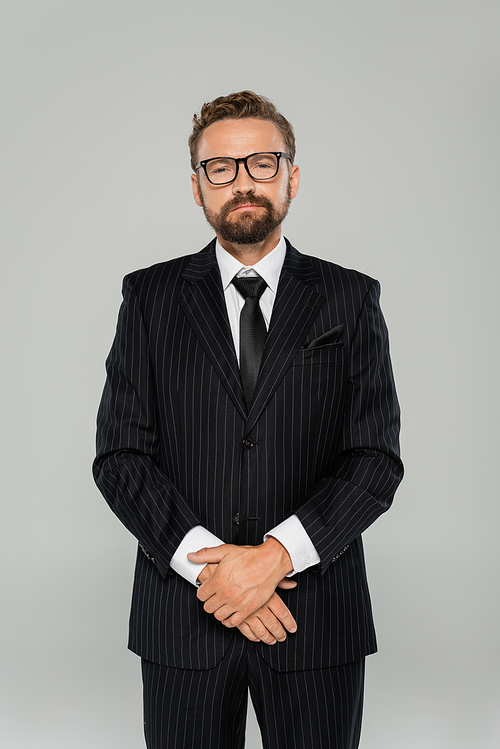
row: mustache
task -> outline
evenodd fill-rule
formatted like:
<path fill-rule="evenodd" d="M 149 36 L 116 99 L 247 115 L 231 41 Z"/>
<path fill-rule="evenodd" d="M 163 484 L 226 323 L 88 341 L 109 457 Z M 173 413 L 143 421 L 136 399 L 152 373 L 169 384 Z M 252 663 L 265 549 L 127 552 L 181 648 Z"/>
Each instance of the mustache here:
<path fill-rule="evenodd" d="M 240 195 L 242 196 L 237 196 L 224 204 L 221 212 L 226 216 L 234 209 L 242 205 L 249 205 L 249 204 L 267 208 L 272 210 L 273 207 L 271 202 L 267 197 L 251 195 L 246 196 Z"/>

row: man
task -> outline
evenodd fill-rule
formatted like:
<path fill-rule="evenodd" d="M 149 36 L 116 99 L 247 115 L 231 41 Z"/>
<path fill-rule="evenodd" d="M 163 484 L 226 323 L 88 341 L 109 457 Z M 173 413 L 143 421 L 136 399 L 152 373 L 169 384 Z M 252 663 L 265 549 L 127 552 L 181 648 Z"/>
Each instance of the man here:
<path fill-rule="evenodd" d="M 268 100 L 246 90 L 203 105 L 190 138 L 193 195 L 217 236 L 200 252 L 127 275 L 115 341 L 107 361 L 108 376 L 99 412 L 95 478 L 109 505 L 139 542 L 128 646 L 142 657 L 146 741 L 149 749 L 188 747 L 243 747 L 248 686 L 267 749 L 354 748 L 359 743 L 365 656 L 376 649 L 360 534 L 389 506 L 403 471 L 398 455 L 398 408 L 389 358 L 387 333 L 378 303 L 379 283 L 364 275 L 299 253 L 281 234 L 281 225 L 300 184 L 292 127 Z"/>

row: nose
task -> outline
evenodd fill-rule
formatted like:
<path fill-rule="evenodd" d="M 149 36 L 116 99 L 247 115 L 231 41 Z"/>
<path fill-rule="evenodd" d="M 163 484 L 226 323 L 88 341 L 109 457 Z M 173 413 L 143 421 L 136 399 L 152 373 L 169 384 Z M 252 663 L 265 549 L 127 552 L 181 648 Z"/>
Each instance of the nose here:
<path fill-rule="evenodd" d="M 250 176 L 245 168 L 244 164 L 241 161 L 238 165 L 239 167 L 236 179 L 233 183 L 233 194 L 249 194 L 255 192 L 255 183 Z"/>

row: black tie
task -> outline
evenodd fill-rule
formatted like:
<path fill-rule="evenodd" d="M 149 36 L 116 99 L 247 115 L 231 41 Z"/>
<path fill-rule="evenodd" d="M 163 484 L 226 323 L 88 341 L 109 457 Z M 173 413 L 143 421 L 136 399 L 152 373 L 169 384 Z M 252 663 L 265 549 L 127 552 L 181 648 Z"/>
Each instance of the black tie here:
<path fill-rule="evenodd" d="M 232 283 L 245 299 L 245 303 L 240 314 L 240 373 L 247 406 L 250 409 L 262 357 L 267 332 L 265 322 L 260 307 L 259 301 L 267 286 L 266 282 L 260 277 L 233 278 Z"/>

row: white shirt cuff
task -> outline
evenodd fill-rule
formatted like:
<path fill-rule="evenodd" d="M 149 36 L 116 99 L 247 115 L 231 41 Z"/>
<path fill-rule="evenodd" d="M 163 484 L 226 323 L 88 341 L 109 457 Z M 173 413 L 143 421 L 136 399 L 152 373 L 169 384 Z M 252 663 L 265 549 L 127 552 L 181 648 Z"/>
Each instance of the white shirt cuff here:
<path fill-rule="evenodd" d="M 172 569 L 193 585 L 198 586 L 197 577 L 206 565 L 206 563 L 196 564 L 187 559 L 187 554 L 191 552 L 195 552 L 205 547 L 211 547 L 218 546 L 224 543 L 213 534 L 202 526 L 200 525 L 193 528 L 187 532 L 171 559 L 170 565 Z"/>
<path fill-rule="evenodd" d="M 314 565 L 319 564 L 320 558 L 313 543 L 300 520 L 296 515 L 293 515 L 265 534 L 264 540 L 271 536 L 277 539 L 285 548 L 289 554 L 293 565 L 293 571 L 286 576 L 289 577 Z"/>

